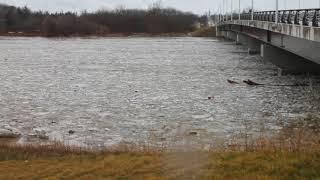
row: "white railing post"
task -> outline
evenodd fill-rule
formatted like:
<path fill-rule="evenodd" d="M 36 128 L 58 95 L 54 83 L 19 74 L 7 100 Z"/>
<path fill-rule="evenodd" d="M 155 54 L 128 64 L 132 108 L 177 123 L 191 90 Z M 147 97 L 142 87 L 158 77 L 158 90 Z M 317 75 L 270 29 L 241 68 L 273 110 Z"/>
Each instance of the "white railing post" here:
<path fill-rule="evenodd" d="M 222 18 L 224 22 L 225 16 L 225 2 L 226 1 L 222 0 Z"/>
<path fill-rule="evenodd" d="M 251 20 L 255 19 L 254 18 L 254 0 L 252 0 L 251 4 L 252 2 L 251 10 L 252 8 L 251 13 Z"/>
<path fill-rule="evenodd" d="M 301 0 L 299 0 L 299 9 L 301 9 Z"/>
<path fill-rule="evenodd" d="M 231 21 L 233 21 L 233 0 L 231 0 Z"/>
<path fill-rule="evenodd" d="M 280 1 L 276 0 L 276 9 L 275 18 L 275 22 L 278 23 L 279 19 L 278 21 L 279 13 L 279 2 Z"/>
<path fill-rule="evenodd" d="M 241 0 L 239 0 L 239 20 L 241 20 Z"/>
<path fill-rule="evenodd" d="M 225 7 L 226 21 L 228 21 L 228 0 L 225 0 L 225 4 L 226 2 Z"/>
<path fill-rule="evenodd" d="M 224 21 L 222 19 L 222 8 L 220 3 L 219 12 L 219 22 L 220 22 Z"/>

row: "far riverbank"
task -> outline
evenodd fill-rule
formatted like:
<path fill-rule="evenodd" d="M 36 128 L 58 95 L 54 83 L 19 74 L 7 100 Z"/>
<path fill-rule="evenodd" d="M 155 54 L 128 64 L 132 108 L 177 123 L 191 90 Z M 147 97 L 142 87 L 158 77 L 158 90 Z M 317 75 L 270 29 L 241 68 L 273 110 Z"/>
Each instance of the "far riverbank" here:
<path fill-rule="evenodd" d="M 81 34 L 77 34 L 65 36 L 58 35 L 54 36 L 47 36 L 43 34 L 40 32 L 8 32 L 0 33 L 0 36 L 11 37 L 62 37 L 215 37 L 215 27 L 212 27 L 208 28 L 202 28 L 192 32 L 184 33 L 159 33 L 155 34 L 149 33 L 101 33 L 86 35 Z"/>
<path fill-rule="evenodd" d="M 140 33 L 113 33 L 99 34 L 81 35 L 76 35 L 78 34 L 67 36 L 63 36 L 59 35 L 55 36 L 46 36 L 40 33 L 34 33 L 16 32 L 9 32 L 7 33 L 0 33 L 0 36 L 13 37 L 88 37 L 92 36 L 101 37 L 141 37 L 186 37 L 190 36 L 189 33 L 166 33 L 158 34 Z"/>

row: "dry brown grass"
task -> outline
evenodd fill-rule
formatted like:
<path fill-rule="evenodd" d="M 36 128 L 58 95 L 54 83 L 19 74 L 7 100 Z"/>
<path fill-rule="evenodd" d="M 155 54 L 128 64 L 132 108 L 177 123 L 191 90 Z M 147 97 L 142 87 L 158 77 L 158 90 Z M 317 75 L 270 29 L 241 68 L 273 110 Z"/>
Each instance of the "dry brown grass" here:
<path fill-rule="evenodd" d="M 0 179 L 315 179 L 320 177 L 320 151 L 310 152 L 243 152 L 229 151 L 231 152 L 202 152 L 198 151 L 192 152 L 165 152 L 167 153 L 119 152 L 89 153 L 74 154 L 70 152 L 63 154 L 47 152 L 49 154 L 36 154 L 25 150 L 22 152 L 17 151 L 11 152 L 12 149 L 8 149 L 9 154 L 18 156 L 11 156 L 6 160 L 2 158 L 0 162 Z M 3 148 L 6 147 L 1 147 L 1 156 L 8 157 Z"/>
<path fill-rule="evenodd" d="M 202 28 L 198 30 L 191 33 L 191 36 L 196 37 L 216 37 L 216 28 L 214 27 L 210 27 L 208 28 Z"/>
<path fill-rule="evenodd" d="M 277 134 L 271 137 L 267 135 L 263 134 L 255 138 L 245 135 L 245 139 L 244 137 L 235 136 L 231 142 L 227 146 L 226 150 L 246 152 L 307 152 L 320 151 L 320 134 L 309 128 L 302 127 L 300 128 L 292 128 L 288 129 L 288 128 L 283 129 Z"/>
<path fill-rule="evenodd" d="M 38 145 L 20 146 L 9 144 L 2 144 L 0 147 L 0 179 L 184 179 L 301 179 L 320 179 L 320 145 L 319 130 L 315 127 L 297 122 L 296 124 L 285 127 L 275 136 L 270 137 L 262 134 L 257 138 L 247 136 L 235 136 L 234 140 L 222 148 L 211 149 L 206 151 L 188 149 L 183 151 L 166 149 L 157 149 L 152 146 L 131 144 L 123 144 L 99 151 L 92 149 L 66 146 L 60 143 L 55 143 L 51 145 Z"/>

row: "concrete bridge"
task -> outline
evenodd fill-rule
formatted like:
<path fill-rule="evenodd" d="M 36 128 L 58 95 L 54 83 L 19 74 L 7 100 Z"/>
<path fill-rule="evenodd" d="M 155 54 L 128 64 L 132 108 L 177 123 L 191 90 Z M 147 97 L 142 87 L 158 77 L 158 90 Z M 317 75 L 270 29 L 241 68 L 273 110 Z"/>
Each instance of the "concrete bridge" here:
<path fill-rule="evenodd" d="M 320 73 L 320 9 L 300 9 L 298 10 L 290 10 L 272 11 L 254 12 L 238 15 L 240 14 L 235 14 L 228 16 L 219 16 L 219 21 L 217 24 L 217 36 L 224 37 L 228 39 L 233 40 L 238 44 L 242 44 L 248 47 L 248 53 L 260 53 L 263 58 L 271 61 L 272 62 L 285 72 L 296 73 Z"/>

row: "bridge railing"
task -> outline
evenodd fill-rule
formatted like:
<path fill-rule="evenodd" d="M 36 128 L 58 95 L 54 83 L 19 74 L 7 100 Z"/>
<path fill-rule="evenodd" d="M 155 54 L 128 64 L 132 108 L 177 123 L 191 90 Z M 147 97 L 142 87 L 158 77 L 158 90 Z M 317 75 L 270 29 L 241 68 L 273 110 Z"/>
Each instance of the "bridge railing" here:
<path fill-rule="evenodd" d="M 299 25 L 315 27 L 320 27 L 320 9 L 294 9 L 290 10 L 282 10 L 278 11 L 278 17 L 277 19 L 276 17 L 276 11 L 266 11 L 254 12 L 253 15 L 253 20 L 261 21 L 274 22 L 278 21 L 278 23 L 292 24 Z M 231 19 L 231 15 L 233 20 L 238 20 L 239 18 L 239 14 L 234 14 L 226 16 L 220 16 L 220 21 L 230 21 Z M 253 13 L 249 12 L 248 13 L 244 13 L 240 14 L 240 19 L 243 20 L 251 20 L 252 18 L 252 14 Z"/>

